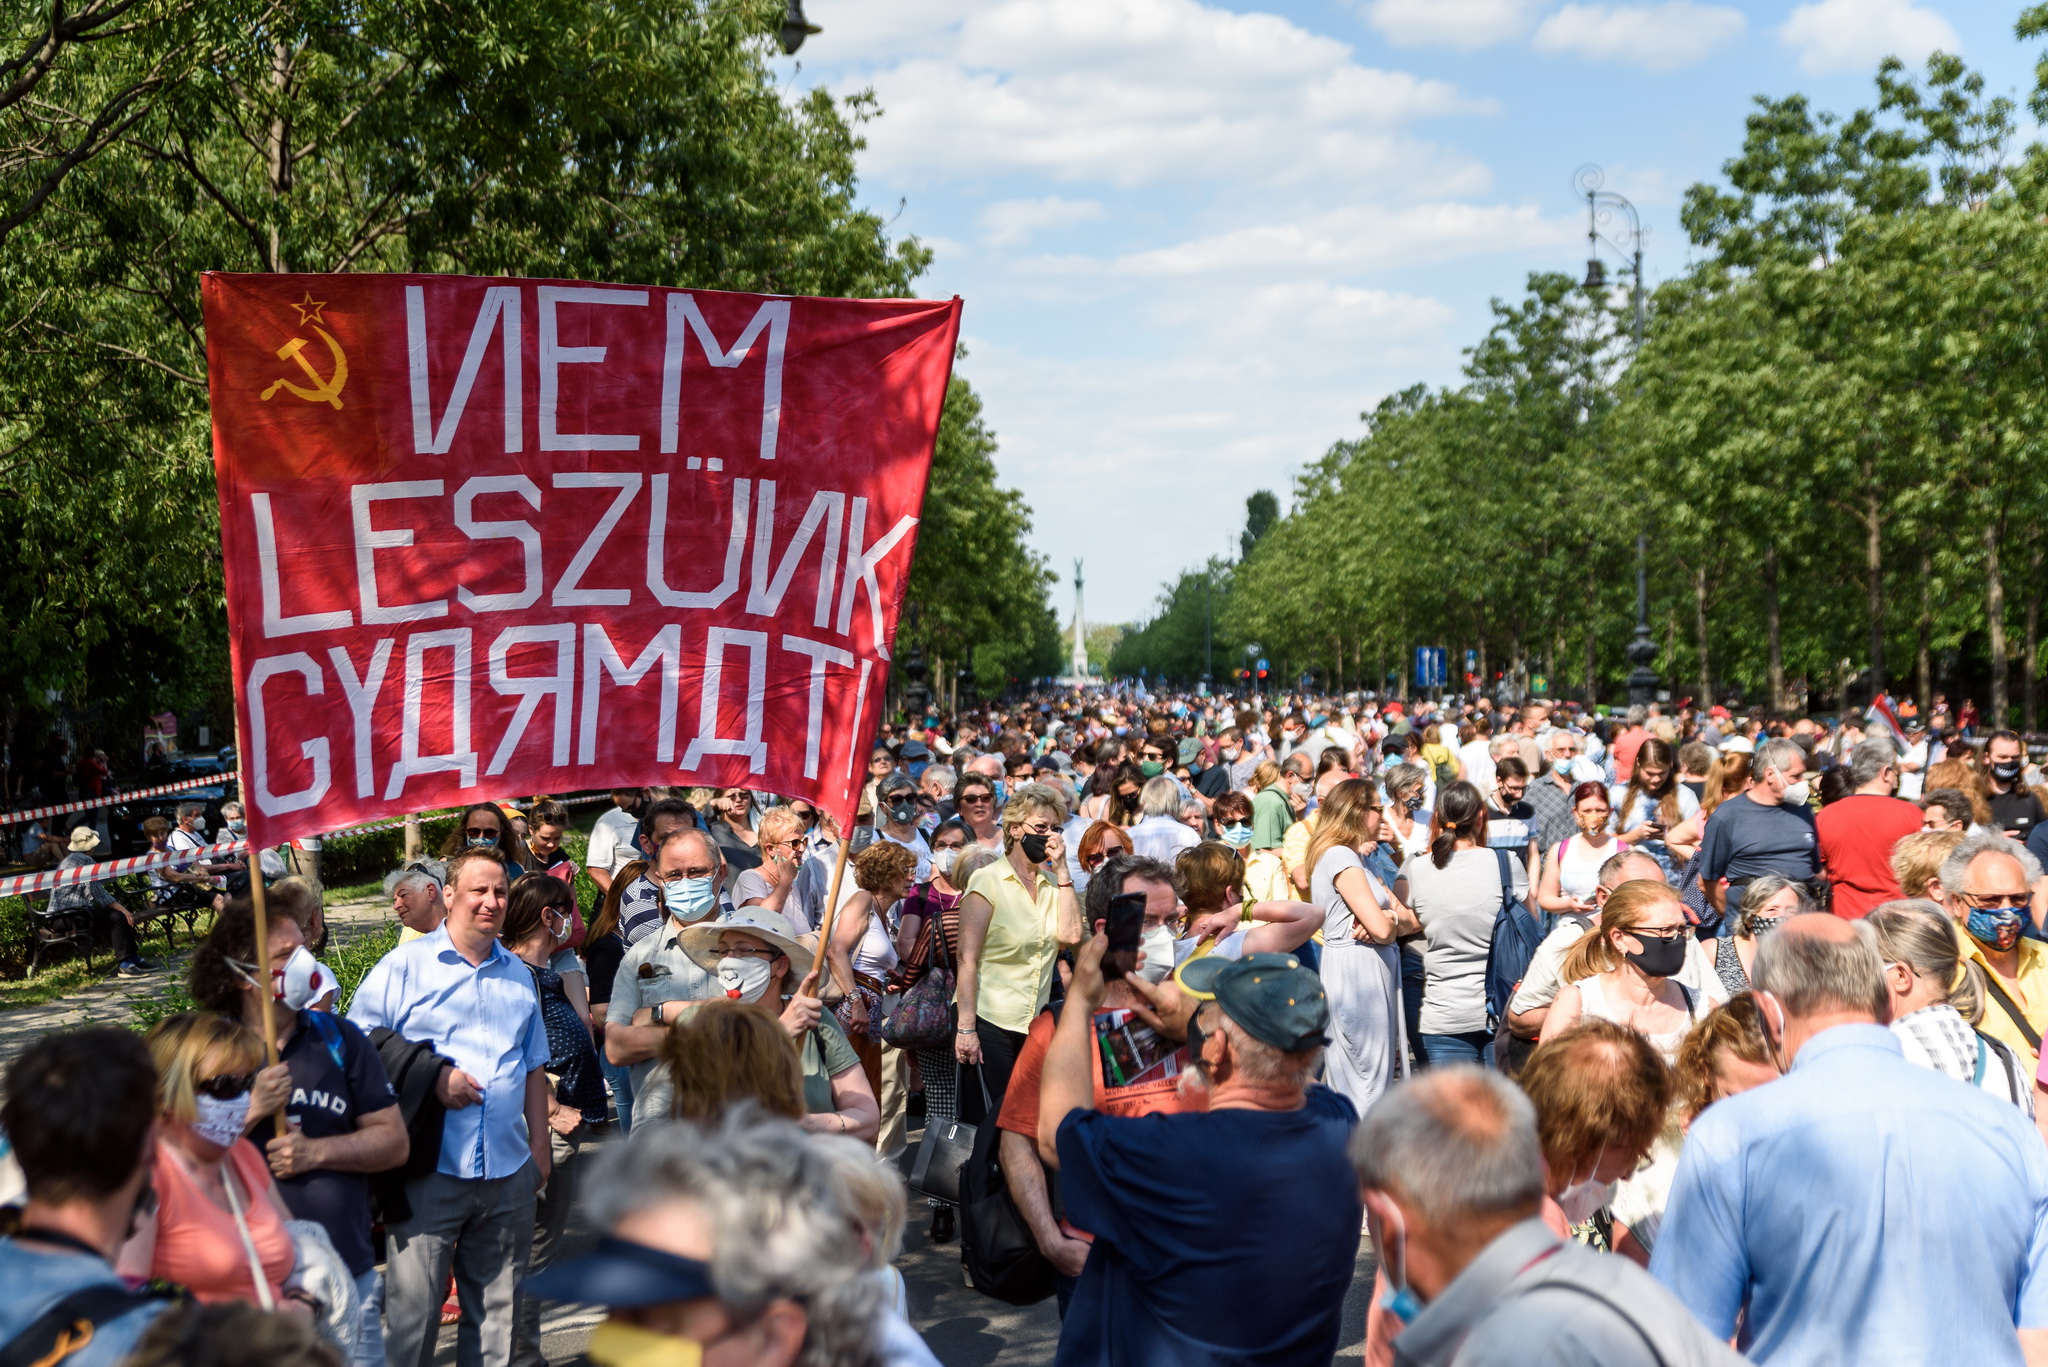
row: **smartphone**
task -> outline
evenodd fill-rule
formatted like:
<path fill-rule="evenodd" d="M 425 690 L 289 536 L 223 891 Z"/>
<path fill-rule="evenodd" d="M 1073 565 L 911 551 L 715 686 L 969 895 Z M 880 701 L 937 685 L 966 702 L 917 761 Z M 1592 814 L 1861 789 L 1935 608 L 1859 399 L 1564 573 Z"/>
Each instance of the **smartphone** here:
<path fill-rule="evenodd" d="M 1102 967 L 1105 980 L 1120 979 L 1136 971 L 1138 954 L 1144 930 L 1144 913 L 1147 896 L 1144 892 L 1127 892 L 1111 898 L 1106 924 L 1107 948 Z"/>

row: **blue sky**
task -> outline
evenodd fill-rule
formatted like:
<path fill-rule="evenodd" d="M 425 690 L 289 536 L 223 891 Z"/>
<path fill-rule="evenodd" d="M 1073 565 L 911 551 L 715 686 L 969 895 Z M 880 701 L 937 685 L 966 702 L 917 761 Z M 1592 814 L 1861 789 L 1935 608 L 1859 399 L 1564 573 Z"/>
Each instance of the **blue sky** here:
<path fill-rule="evenodd" d="M 1798 92 L 1843 113 L 1871 101 L 1874 66 L 1888 52 L 1915 62 L 1934 46 L 1961 52 L 1999 91 L 2028 92 L 2036 53 L 2011 37 L 2018 0 L 1824 0 L 1724 3 L 1701 0 L 1299 0 L 1262 6 L 1202 0 L 806 0 L 823 33 L 808 42 L 794 80 L 845 92 L 872 86 L 884 107 L 862 159 L 863 199 L 938 253 L 920 293 L 965 298 L 966 374 L 985 398 L 1003 482 L 1022 490 L 1035 511 L 1034 542 L 1062 575 L 1056 601 L 1068 612 L 1073 558 L 1085 559 L 1090 620 L 1140 620 L 1172 574 L 1234 548 L 1247 493 L 1266 487 L 1286 497 L 1296 470 L 1360 428 L 1358 413 L 1406 384 L 1455 380 L 1462 351 L 1486 330 L 1490 297 L 1517 295 L 1530 269 L 1583 270 L 1585 213 L 1569 182 L 1590 161 L 1644 213 L 1651 279 L 1684 270 L 1689 251 L 1676 215 L 1683 192 L 1735 152 L 1752 95 Z"/>

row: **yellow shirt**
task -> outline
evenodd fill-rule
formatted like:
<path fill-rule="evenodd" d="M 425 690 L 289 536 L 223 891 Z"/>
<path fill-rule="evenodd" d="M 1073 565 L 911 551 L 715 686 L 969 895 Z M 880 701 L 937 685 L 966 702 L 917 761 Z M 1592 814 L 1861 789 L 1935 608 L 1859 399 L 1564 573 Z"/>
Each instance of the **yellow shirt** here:
<path fill-rule="evenodd" d="M 1305 818 L 1292 824 L 1285 833 L 1281 847 L 1281 857 L 1284 868 L 1290 876 L 1303 866 L 1320 813 L 1320 809 L 1309 813 Z M 1302 888 L 1290 885 L 1290 890 L 1283 895 L 1286 900 L 1305 900 L 1306 895 Z"/>
<path fill-rule="evenodd" d="M 993 909 L 978 964 L 976 1019 L 1018 1034 L 1026 1033 L 1034 1017 L 1047 1005 L 1059 945 L 1057 939 L 1058 885 L 1038 871 L 1035 890 L 1026 888 L 1007 857 L 976 871 L 966 887 L 965 894 L 982 896 Z"/>
<path fill-rule="evenodd" d="M 1245 899 L 1250 902 L 1278 900 L 1297 900 L 1287 878 L 1280 851 L 1268 849 L 1249 852 L 1246 857 L 1246 876 Z"/>
<path fill-rule="evenodd" d="M 2015 982 L 1997 975 L 1986 959 L 1981 946 L 1958 925 L 1957 937 L 1965 954 L 2014 1001 L 2038 1035 L 2048 1035 L 2048 946 L 2025 937 L 2018 941 L 2017 978 Z M 1986 991 L 1983 1016 L 1976 1028 L 2011 1047 L 2031 1077 L 2039 1057 L 2010 1015 L 1991 992 Z"/>

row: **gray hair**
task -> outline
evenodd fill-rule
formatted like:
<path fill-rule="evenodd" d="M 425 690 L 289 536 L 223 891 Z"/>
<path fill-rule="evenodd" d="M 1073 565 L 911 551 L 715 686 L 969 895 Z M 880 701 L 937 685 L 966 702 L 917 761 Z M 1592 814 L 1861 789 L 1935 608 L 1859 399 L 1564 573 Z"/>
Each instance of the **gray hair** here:
<path fill-rule="evenodd" d="M 1758 876 L 1747 885 L 1739 904 L 1738 914 L 1740 927 L 1745 936 L 1754 937 L 1753 920 L 1769 900 L 1788 888 L 1794 891 L 1798 904 L 1788 915 L 1806 914 L 1818 909 L 1807 883 L 1775 873 L 1766 873 Z"/>
<path fill-rule="evenodd" d="M 683 825 L 669 831 L 654 848 L 654 862 L 658 864 L 662 850 L 682 840 L 692 838 L 701 840 L 711 852 L 714 868 L 721 866 L 725 863 L 723 853 L 716 841 L 709 834 L 693 825 Z"/>
<path fill-rule="evenodd" d="M 1543 1195 L 1543 1172 L 1535 1108 L 1526 1095 L 1501 1074 L 1469 1065 L 1452 1065 L 1394 1085 L 1371 1108 L 1350 1139 L 1349 1154 L 1364 1188 L 1395 1192 L 1413 1204 L 1432 1224 L 1450 1226 L 1466 1220 L 1532 1213 Z"/>
<path fill-rule="evenodd" d="M 1198 828 L 1207 815 L 1207 810 L 1198 799 L 1188 798 L 1181 805 L 1178 815 L 1183 822 L 1192 822 Z"/>
<path fill-rule="evenodd" d="M 393 872 L 385 878 L 383 885 L 385 894 L 391 897 L 420 885 L 424 884 L 437 889 L 444 886 L 444 880 L 430 868 L 420 864 L 413 864 Z"/>
<path fill-rule="evenodd" d="M 952 766 L 944 764 L 930 764 L 921 772 L 921 778 L 932 779 L 949 791 L 957 782 L 958 774 Z"/>
<path fill-rule="evenodd" d="M 1002 854 L 995 849 L 970 841 L 957 858 L 954 868 L 949 876 L 949 881 L 957 888 L 965 888 L 967 882 L 978 870 L 1000 861 Z"/>
<path fill-rule="evenodd" d="M 1383 779 L 1384 789 L 1390 797 L 1397 792 L 1411 787 L 1419 789 L 1425 787 L 1427 775 L 1421 765 L 1406 763 L 1401 763 L 1386 769 Z"/>
<path fill-rule="evenodd" d="M 1664 876 L 1662 870 L 1652 857 L 1636 849 L 1623 849 L 1603 862 L 1598 869 L 1596 883 L 1610 891 L 1629 880 L 1628 873 L 1633 861 L 1643 861 L 1656 871 L 1653 877 L 1660 879 Z"/>
<path fill-rule="evenodd" d="M 1853 938 L 1845 943 L 1811 934 L 1780 932 L 1760 940 L 1751 976 L 1755 989 L 1776 996 L 1789 1015 L 1811 1016 L 1830 1011 L 1864 1012 L 1879 1020 L 1887 1019 L 1889 999 L 1875 933 L 1866 920 L 1846 921 Z"/>
<path fill-rule="evenodd" d="M 1139 801 L 1141 815 L 1148 817 L 1157 816 L 1178 817 L 1182 803 L 1182 791 L 1176 780 L 1163 773 L 1145 782 L 1140 792 Z"/>
<path fill-rule="evenodd" d="M 223 820 L 232 820 L 246 815 L 246 810 L 242 802 L 230 800 L 222 804 L 221 812 Z"/>
<path fill-rule="evenodd" d="M 1516 737 L 1504 734 L 1491 740 L 1487 748 L 1488 758 L 1497 760 L 1511 755 L 1520 756 L 1520 740 Z"/>
<path fill-rule="evenodd" d="M 1977 966 L 1963 963 L 1952 920 L 1937 903 L 1924 899 L 1900 899 L 1888 901 L 1871 911 L 1866 919 L 1874 932 L 1879 953 L 1885 961 L 1905 964 L 1916 976 L 1938 982 L 1947 989 L 1947 1002 L 1973 1026 L 1982 1020 L 1984 1009 L 1983 991 Z"/>
<path fill-rule="evenodd" d="M 859 1230 L 866 1236 L 868 1263 L 873 1272 L 888 1267 L 899 1254 L 908 1213 L 903 1180 L 895 1169 L 882 1160 L 873 1147 L 845 1135 L 818 1134 L 810 1137 L 820 1156 L 830 1163 Z"/>
<path fill-rule="evenodd" d="M 198 816 L 204 816 L 206 808 L 204 802 L 192 801 L 178 803 L 175 809 L 175 820 L 181 823 L 189 817 Z"/>
<path fill-rule="evenodd" d="M 1891 740 L 1884 736 L 1872 736 L 1857 744 L 1850 753 L 1849 769 L 1852 786 L 1858 790 L 1876 781 L 1883 770 L 1897 764 L 1897 752 Z"/>
<path fill-rule="evenodd" d="M 1174 864 L 1149 856 L 1133 854 L 1117 854 L 1107 859 L 1090 878 L 1083 894 L 1084 934 L 1089 933 L 1095 921 L 1108 919 L 1110 900 L 1125 890 L 1133 878 L 1164 884 L 1173 889 L 1177 897 L 1183 892 L 1185 885 Z"/>
<path fill-rule="evenodd" d="M 2026 846 L 1999 833 L 1986 832 L 1966 836 L 1950 853 L 1940 867 L 1938 876 L 1945 893 L 1952 894 L 1962 890 L 1970 866 L 1979 856 L 1989 853 L 2009 855 L 2021 864 L 2027 884 L 2031 886 L 2042 878 L 2043 871 L 2039 860 Z"/>
<path fill-rule="evenodd" d="M 1792 740 L 1780 737 L 1757 744 L 1751 763 L 1753 777 L 1760 783 L 1767 772 L 1785 773 L 1792 759 L 1798 758 L 1803 768 L 1808 757 L 1805 749 Z"/>
<path fill-rule="evenodd" d="M 862 1227 L 836 1156 L 789 1121 L 766 1118 L 755 1106 L 746 1103 L 731 1110 L 714 1130 L 681 1121 L 636 1129 L 629 1140 L 600 1158 L 584 1196 L 597 1227 L 610 1230 L 627 1214 L 669 1201 L 687 1202 L 701 1211 L 713 1229 L 710 1275 L 719 1300 L 738 1322 L 746 1323 L 780 1298 L 795 1301 L 807 1311 L 808 1327 L 797 1361 L 800 1367 L 877 1367 L 881 1290 L 852 1233 Z"/>

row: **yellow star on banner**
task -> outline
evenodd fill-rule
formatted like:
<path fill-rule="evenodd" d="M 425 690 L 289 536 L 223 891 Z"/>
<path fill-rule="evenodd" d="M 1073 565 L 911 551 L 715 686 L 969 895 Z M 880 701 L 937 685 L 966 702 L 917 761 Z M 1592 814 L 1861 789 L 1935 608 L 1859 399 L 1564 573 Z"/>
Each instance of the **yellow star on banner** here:
<path fill-rule="evenodd" d="M 327 306 L 326 301 L 313 301 L 308 290 L 300 302 L 290 305 L 299 311 L 301 324 L 323 322 L 321 311 Z"/>

